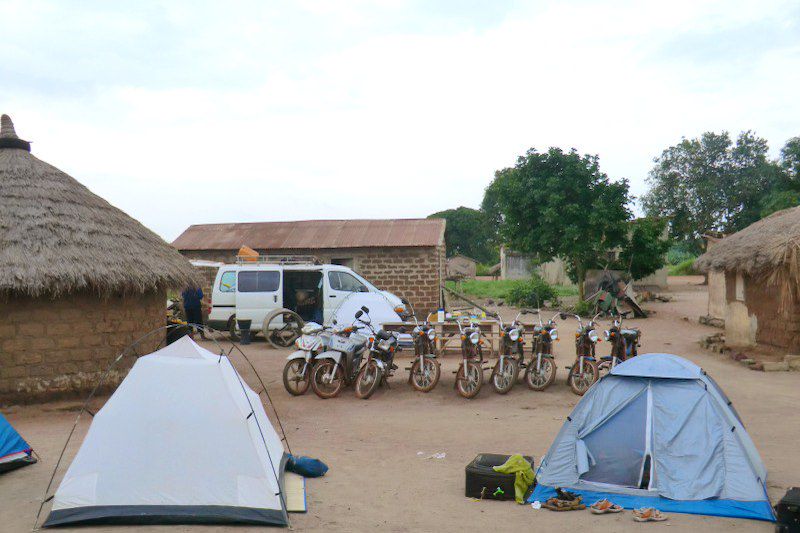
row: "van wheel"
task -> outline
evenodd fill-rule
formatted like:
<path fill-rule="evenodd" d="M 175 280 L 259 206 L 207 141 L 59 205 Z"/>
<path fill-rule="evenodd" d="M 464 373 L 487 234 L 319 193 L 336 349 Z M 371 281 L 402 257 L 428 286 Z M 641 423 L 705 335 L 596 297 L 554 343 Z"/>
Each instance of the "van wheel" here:
<path fill-rule="evenodd" d="M 239 342 L 241 339 L 240 333 L 235 314 L 228 320 L 228 328 L 230 340 L 233 342 Z"/>

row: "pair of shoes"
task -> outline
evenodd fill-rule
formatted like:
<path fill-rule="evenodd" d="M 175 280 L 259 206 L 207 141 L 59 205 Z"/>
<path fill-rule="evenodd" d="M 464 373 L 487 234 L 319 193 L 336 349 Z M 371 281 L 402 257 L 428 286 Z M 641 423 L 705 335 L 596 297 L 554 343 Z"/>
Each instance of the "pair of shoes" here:
<path fill-rule="evenodd" d="M 587 507 L 582 503 L 580 495 L 574 499 L 570 500 L 566 500 L 557 498 L 549 498 L 541 507 L 554 511 L 563 511 L 582 510 Z"/>
<path fill-rule="evenodd" d="M 606 499 L 604 499 L 594 503 L 590 507 L 590 511 L 594 514 L 619 513 L 623 511 L 622 507 L 613 503 Z"/>
<path fill-rule="evenodd" d="M 661 521 L 667 520 L 668 517 L 662 514 L 661 512 L 654 508 L 643 508 L 633 510 L 633 519 L 638 522 Z"/>

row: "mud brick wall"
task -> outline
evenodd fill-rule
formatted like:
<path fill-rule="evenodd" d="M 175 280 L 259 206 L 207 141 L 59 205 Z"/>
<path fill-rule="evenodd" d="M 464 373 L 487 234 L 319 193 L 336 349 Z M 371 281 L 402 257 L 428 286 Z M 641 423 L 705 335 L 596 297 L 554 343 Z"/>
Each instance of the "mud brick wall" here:
<path fill-rule="evenodd" d="M 165 294 L 154 294 L 126 297 L 111 297 L 103 299 L 91 294 L 78 294 L 56 299 L 19 297 L 0 298 L 0 403 L 27 403 L 72 397 L 82 397 L 90 392 L 112 361 L 131 343 L 150 332 L 165 325 Z M 133 357 L 125 357 L 109 375 L 102 389 L 110 390 L 121 381 L 134 361 Z M 140 344 L 137 352 L 141 355 L 151 352 L 164 340 L 166 334 L 162 331 Z"/>
<path fill-rule="evenodd" d="M 791 352 L 796 353 L 800 350 L 800 305 L 796 302 L 787 309 L 780 309 L 780 290 L 750 276 L 745 276 L 745 301 L 749 314 L 754 315 L 757 321 L 756 338 L 757 342 L 784 348 Z"/>
<path fill-rule="evenodd" d="M 432 312 L 439 308 L 441 295 L 440 286 L 444 278 L 446 263 L 444 246 L 436 247 L 393 247 L 371 248 L 303 250 L 258 250 L 261 254 L 282 255 L 314 255 L 324 263 L 329 263 L 335 260 L 352 259 L 352 269 L 361 275 L 380 289 L 389 291 L 410 301 L 419 315 Z M 182 254 L 190 259 L 200 259 L 232 263 L 236 260 L 237 250 L 181 250 Z"/>

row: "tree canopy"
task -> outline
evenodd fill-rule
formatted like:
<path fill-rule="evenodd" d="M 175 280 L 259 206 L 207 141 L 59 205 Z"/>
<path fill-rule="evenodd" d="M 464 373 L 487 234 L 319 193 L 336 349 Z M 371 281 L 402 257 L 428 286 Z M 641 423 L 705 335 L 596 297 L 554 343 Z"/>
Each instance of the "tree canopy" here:
<path fill-rule="evenodd" d="M 486 190 L 482 208 L 489 218 L 499 225 L 499 235 L 503 242 L 521 252 L 534 253 L 543 263 L 559 256 L 565 261 L 577 280 L 581 298 L 587 269 L 597 264 L 598 257 L 605 257 L 615 246 L 625 246 L 630 213 L 627 180 L 613 182 L 599 170 L 598 156 L 580 155 L 575 149 L 565 152 L 558 148 L 551 148 L 543 154 L 532 149 L 519 158 L 515 166 L 497 171 L 493 180 Z"/>
<path fill-rule="evenodd" d="M 667 220 L 645 217 L 631 221 L 626 243 L 622 249 L 618 267 L 629 272 L 634 280 L 642 279 L 654 273 L 665 264 L 665 256 L 671 244 L 671 240 L 664 236 Z"/>
<path fill-rule="evenodd" d="M 782 172 L 778 164 L 768 158 L 767 141 L 746 130 L 733 142 L 728 132 L 717 133 L 707 132 L 695 139 L 683 139 L 676 145 L 668 148 L 657 158 L 648 178 L 650 189 L 642 199 L 646 215 L 669 218 L 670 233 L 676 240 L 693 242 L 699 250 L 700 238 L 706 231 L 736 232 L 761 218 L 764 198 L 777 188 L 782 189 Z M 786 161 L 792 161 L 793 151 Z"/>
<path fill-rule="evenodd" d="M 461 206 L 455 209 L 446 210 L 432 214 L 427 218 L 442 218 L 447 221 L 445 230 L 446 254 L 450 257 L 458 254 L 462 254 L 482 263 L 495 263 L 498 259 L 498 253 L 495 244 L 496 233 L 487 216 L 481 211 Z"/>

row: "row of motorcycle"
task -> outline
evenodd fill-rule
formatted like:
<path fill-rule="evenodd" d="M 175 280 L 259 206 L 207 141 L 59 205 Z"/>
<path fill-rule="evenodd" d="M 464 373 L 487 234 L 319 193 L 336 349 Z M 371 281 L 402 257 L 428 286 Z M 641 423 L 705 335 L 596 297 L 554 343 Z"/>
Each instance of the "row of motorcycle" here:
<path fill-rule="evenodd" d="M 567 383 L 574 394 L 583 395 L 599 378 L 601 373 L 638 354 L 641 338 L 640 329 L 622 327 L 624 316 L 613 316 L 610 327 L 602 333 L 612 347 L 609 356 L 597 357 L 596 346 L 600 339 L 598 315 L 585 322 L 580 316 L 559 312 L 544 323 L 539 310 L 523 310 L 508 324 L 496 313 L 500 334 L 498 357 L 493 366 L 485 366 L 484 347 L 491 345 L 479 323 L 470 317 L 457 320 L 462 360 L 455 372 L 455 389 L 463 398 L 472 398 L 478 395 L 484 383 L 484 371 L 491 370 L 490 384 L 497 393 L 506 394 L 522 379 L 531 390 L 543 391 L 556 380 L 556 366 L 552 344 L 560 339 L 556 319 L 564 320 L 574 316 L 578 324 L 575 336 L 576 359 L 568 368 Z M 306 324 L 295 344 L 299 349 L 290 355 L 283 371 L 283 380 L 286 390 L 293 395 L 303 395 L 310 388 L 323 399 L 336 397 L 346 386 L 353 386 L 357 398 L 368 399 L 397 369 L 393 359 L 399 348 L 399 336 L 404 330 L 393 332 L 373 328 L 368 307 L 362 307 L 355 315 L 353 323 L 345 326 L 334 323 L 328 326 L 311 323 Z M 433 324 L 415 319 L 415 325 L 411 333 L 414 349 L 408 381 L 417 391 L 428 392 L 435 388 L 441 378 L 441 365 L 435 353 L 437 333 Z M 530 359 L 526 358 L 526 331 L 520 319 L 527 314 L 538 314 L 538 323 L 531 333 Z"/>

